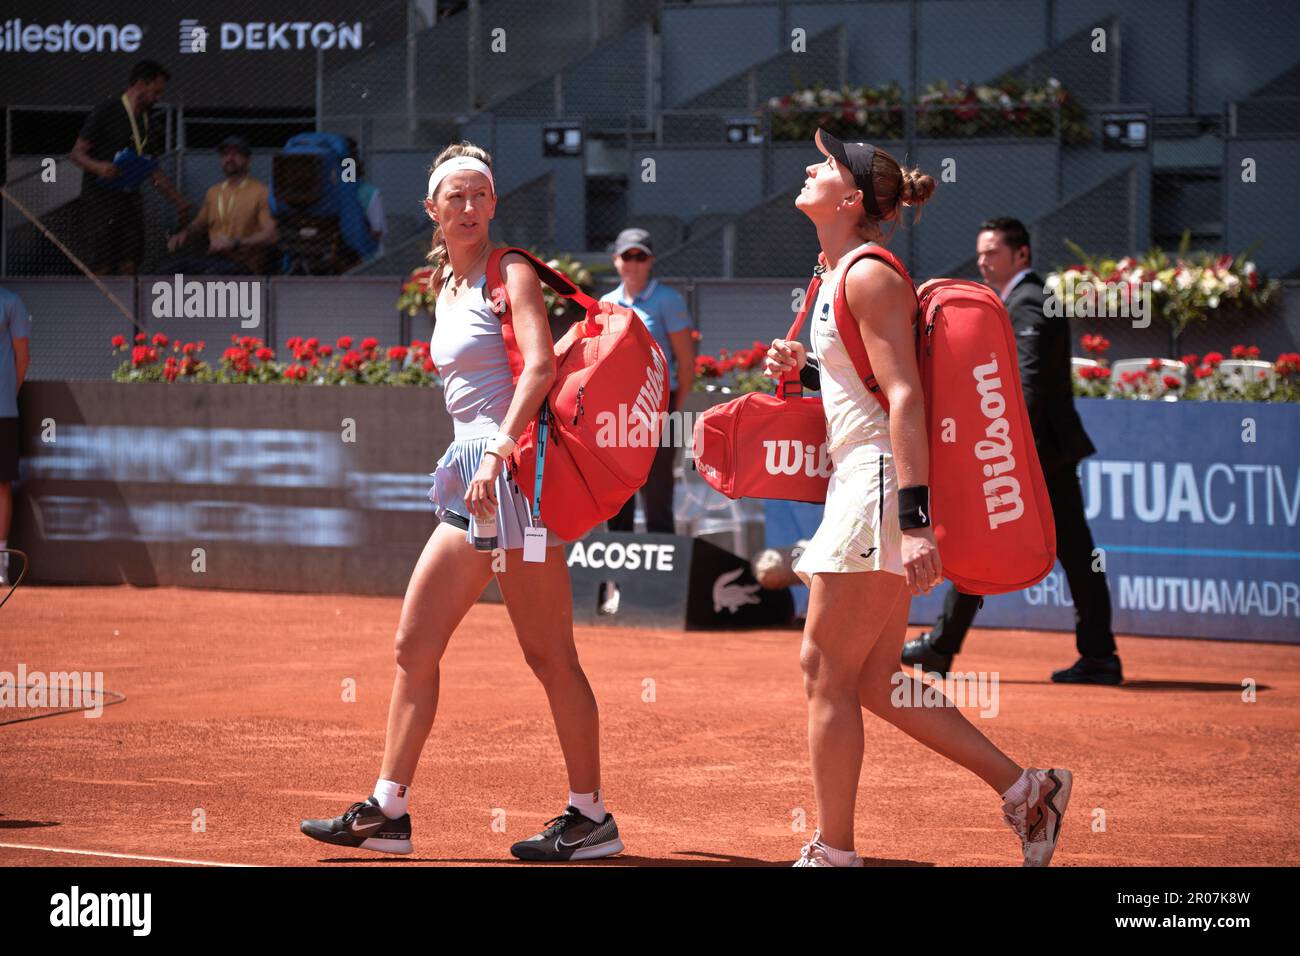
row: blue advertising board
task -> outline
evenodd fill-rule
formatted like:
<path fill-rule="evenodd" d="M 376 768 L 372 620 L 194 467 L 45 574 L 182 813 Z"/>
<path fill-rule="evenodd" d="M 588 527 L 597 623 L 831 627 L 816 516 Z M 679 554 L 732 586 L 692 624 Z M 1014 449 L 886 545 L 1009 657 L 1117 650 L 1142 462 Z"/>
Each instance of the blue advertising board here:
<path fill-rule="evenodd" d="M 1300 643 L 1300 408 L 1293 404 L 1181 402 L 1076 399 L 1076 405 L 1098 453 L 1080 463 L 1079 472 L 1088 521 L 1108 577 L 1115 633 Z M 1024 591 L 987 597 L 975 621 L 976 626 L 1074 631 L 1073 604 L 1060 563 L 1042 582 Z M 822 506 L 765 501 L 767 545 L 787 546 L 816 532 Z M 920 626 L 934 623 L 950 583 L 912 600 L 910 621 Z M 799 613 L 807 609 L 807 588 L 797 587 L 794 592 Z"/>

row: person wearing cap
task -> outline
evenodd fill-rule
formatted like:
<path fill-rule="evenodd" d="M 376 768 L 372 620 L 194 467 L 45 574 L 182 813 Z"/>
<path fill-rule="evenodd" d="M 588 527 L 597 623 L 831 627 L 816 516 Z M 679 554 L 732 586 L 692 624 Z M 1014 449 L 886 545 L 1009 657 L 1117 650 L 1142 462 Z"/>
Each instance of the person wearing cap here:
<path fill-rule="evenodd" d="M 800 658 L 808 704 L 808 733 L 818 826 L 795 866 L 862 866 L 855 849 L 854 817 L 864 749 L 863 708 L 974 774 L 1000 796 L 1004 820 L 1018 836 L 1025 866 L 1047 866 L 1055 848 L 1071 785 L 1069 770 L 1023 768 L 1000 750 L 945 697 L 929 707 L 935 689 L 897 669 L 913 595 L 930 591 L 942 581 L 942 565 L 930 519 L 929 462 L 924 401 L 914 342 L 919 307 L 914 286 L 901 261 L 883 248 L 896 228 L 901 206 L 920 207 L 934 192 L 935 180 L 867 143 L 843 143 L 820 129 L 815 141 L 825 161 L 810 165 L 794 204 L 815 225 L 820 247 L 820 283 L 806 309 L 826 420 L 827 453 L 833 464 L 820 526 L 792 568 L 811 590 Z M 806 348 L 795 339 L 774 339 L 764 372 L 779 380 L 806 367 Z M 839 329 L 857 327 L 882 400 L 859 374 Z"/>
<path fill-rule="evenodd" d="M 218 147 L 224 180 L 209 188 L 199 213 L 189 225 L 168 238 L 168 251 L 175 252 L 200 233 L 206 231 L 208 239 L 207 254 L 186 256 L 172 262 L 170 271 L 195 274 L 261 274 L 267 270 L 268 253 L 277 240 L 277 225 L 270 212 L 267 186 L 249 175 L 251 150 L 246 140 L 238 136 L 229 136 Z"/>
<path fill-rule="evenodd" d="M 669 412 L 680 412 L 693 386 L 695 361 L 694 326 L 684 299 L 677 291 L 653 278 L 654 255 L 651 235 L 645 229 L 629 228 L 619 233 L 613 248 L 613 261 L 621 281 L 620 285 L 602 297 L 602 301 L 633 309 L 640 317 L 668 360 L 670 389 Z M 667 435 L 662 440 L 646 482 L 641 491 L 647 532 L 675 534 L 673 508 L 673 466 L 676 447 L 689 437 Z M 635 498 L 634 494 L 608 524 L 610 531 L 634 531 Z"/>

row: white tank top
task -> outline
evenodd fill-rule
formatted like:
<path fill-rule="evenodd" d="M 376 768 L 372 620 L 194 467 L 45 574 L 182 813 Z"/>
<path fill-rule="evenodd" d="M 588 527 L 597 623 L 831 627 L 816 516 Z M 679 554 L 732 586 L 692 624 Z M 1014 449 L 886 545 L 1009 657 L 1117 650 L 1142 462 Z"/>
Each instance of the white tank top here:
<path fill-rule="evenodd" d="M 501 327 L 501 320 L 484 297 L 486 277 L 482 277 L 458 302 L 438 308 L 430 346 L 430 355 L 443 379 L 446 408 L 453 420 L 455 438 L 461 440 L 487 436 L 499 430 L 512 401 L 515 389 Z"/>
<path fill-rule="evenodd" d="M 824 276 L 812 311 L 809 315 L 812 350 L 819 363 L 821 392 L 827 423 L 828 455 L 846 447 L 865 446 L 869 453 L 892 453 L 887 413 L 859 376 L 838 332 L 833 310 L 835 297 L 851 255 L 845 255 L 837 268 Z"/>

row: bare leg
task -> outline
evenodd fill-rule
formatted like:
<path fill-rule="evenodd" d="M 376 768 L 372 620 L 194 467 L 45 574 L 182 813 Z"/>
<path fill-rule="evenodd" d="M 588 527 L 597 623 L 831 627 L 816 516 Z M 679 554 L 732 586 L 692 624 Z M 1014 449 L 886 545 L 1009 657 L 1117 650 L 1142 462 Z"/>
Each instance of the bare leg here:
<path fill-rule="evenodd" d="M 888 615 L 905 583 L 902 577 L 884 572 L 814 574 L 801 654 L 801 664 L 808 703 L 809 743 L 822 841 L 838 850 L 854 849 L 854 808 L 863 755 L 863 732 L 858 685 L 863 664 L 888 621 Z"/>
<path fill-rule="evenodd" d="M 464 531 L 446 523 L 438 525 L 426 544 L 408 585 L 397 630 L 395 652 L 397 668 L 391 699 L 381 777 L 408 785 L 412 784 L 420 753 L 435 720 L 439 694 L 439 662 L 452 634 L 491 578 L 491 553 L 477 551 L 466 541 Z"/>
<path fill-rule="evenodd" d="M 545 689 L 568 772 L 570 789 L 576 793 L 592 793 L 600 787 L 598 706 L 578 659 L 573 632 L 571 584 L 562 544 L 547 548 L 545 563 L 524 562 L 521 550 L 509 550 L 507 569 L 496 576 L 525 659 Z"/>
<path fill-rule="evenodd" d="M 858 681 L 858 694 L 862 707 L 892 724 L 932 750 L 973 772 L 1002 795 L 1020 777 L 1022 770 L 990 741 L 955 707 L 895 707 L 891 699 L 897 685 L 896 676 L 900 671 L 899 658 L 906 631 L 911 596 L 905 587 L 900 589 L 884 632 L 866 657 Z M 916 699 L 911 695 L 914 678 L 903 669 L 906 700 Z"/>

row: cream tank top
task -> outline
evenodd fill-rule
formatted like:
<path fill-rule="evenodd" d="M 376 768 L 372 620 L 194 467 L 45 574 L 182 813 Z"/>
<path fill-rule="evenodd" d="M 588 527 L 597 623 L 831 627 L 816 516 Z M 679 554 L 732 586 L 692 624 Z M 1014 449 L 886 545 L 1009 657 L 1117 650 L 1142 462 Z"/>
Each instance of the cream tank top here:
<path fill-rule="evenodd" d="M 838 463 L 850 449 L 863 447 L 867 454 L 881 453 L 892 454 L 888 415 L 860 377 L 839 335 L 833 312 L 835 296 L 844 277 L 845 265 L 853 258 L 847 254 L 838 267 L 824 276 L 810 316 L 810 342 L 820 370 L 821 394 L 827 422 L 827 451 Z"/>

